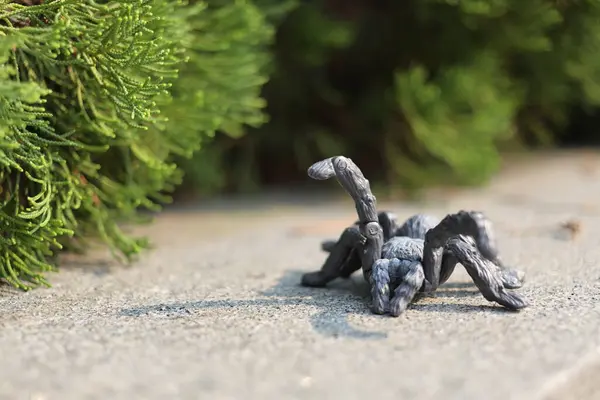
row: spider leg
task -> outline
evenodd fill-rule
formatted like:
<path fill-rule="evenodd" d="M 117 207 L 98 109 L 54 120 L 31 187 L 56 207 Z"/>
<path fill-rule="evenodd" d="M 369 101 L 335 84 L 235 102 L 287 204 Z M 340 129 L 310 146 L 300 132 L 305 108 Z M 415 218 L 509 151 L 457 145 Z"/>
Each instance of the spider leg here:
<path fill-rule="evenodd" d="M 384 241 L 388 241 L 391 237 L 395 236 L 398 229 L 397 222 L 397 218 L 394 214 L 385 211 L 378 214 L 378 221 L 382 228 L 384 236 Z M 331 252 L 334 247 L 336 246 L 337 242 L 336 240 L 326 240 L 321 243 L 321 249 L 325 252 Z M 361 221 L 357 221 L 354 225 L 359 225 Z"/>
<path fill-rule="evenodd" d="M 359 250 L 355 247 L 348 256 L 345 262 L 340 269 L 340 277 L 345 279 L 349 278 L 355 272 L 361 269 L 361 260 Z"/>
<path fill-rule="evenodd" d="M 450 277 L 454 271 L 456 266 L 459 262 L 457 258 L 445 247 L 442 258 L 442 262 L 440 272 L 440 277 L 439 281 L 440 285 L 446 282 Z M 510 289 L 516 289 L 521 287 L 524 274 L 517 270 L 505 267 L 500 269 L 501 279 L 505 288 Z"/>
<path fill-rule="evenodd" d="M 347 277 L 357 270 L 361 268 L 360 258 L 357 258 L 355 249 L 361 248 L 365 240 L 357 226 L 353 226 L 345 229 L 338 240 L 334 245 L 321 269 L 322 270 L 307 273 L 302 276 L 301 284 L 304 286 L 317 287 L 323 287 L 333 280 L 342 276 Z"/>
<path fill-rule="evenodd" d="M 446 282 L 450 277 L 454 271 L 456 266 L 459 262 L 455 255 L 450 251 L 446 247 L 443 253 L 439 281 L 440 285 Z"/>
<path fill-rule="evenodd" d="M 398 224 L 396 215 L 390 212 L 385 211 L 378 213 L 378 221 L 383 231 L 384 241 L 388 240 L 395 235 L 398 228 Z"/>
<path fill-rule="evenodd" d="M 418 291 L 422 286 L 424 279 L 423 267 L 419 261 L 393 259 L 389 261 L 388 272 L 392 280 L 392 284 L 395 288 L 389 306 L 390 316 L 397 317 L 402 314 L 413 300 Z"/>
<path fill-rule="evenodd" d="M 390 260 L 384 259 L 379 259 L 374 264 L 370 276 L 372 304 L 372 311 L 376 314 L 382 314 L 386 312 L 389 307 L 390 294 L 390 290 L 389 286 L 390 282 L 389 268 Z"/>
<path fill-rule="evenodd" d="M 372 311 L 377 314 L 382 314 L 389 310 L 391 316 L 396 317 L 403 313 L 412 301 L 419 290 L 423 283 L 424 277 L 422 266 L 419 261 L 394 259 L 381 259 L 376 261 L 373 267 L 371 275 L 371 283 Z M 390 290 L 393 290 L 393 294 L 390 299 Z"/>
<path fill-rule="evenodd" d="M 469 212 L 475 223 L 477 235 L 473 236 L 480 252 L 483 256 L 494 263 L 500 268 L 504 287 L 512 289 L 521 287 L 525 276 L 524 272 L 507 266 L 503 262 L 499 254 L 496 238 L 493 229 L 491 221 L 481 212 Z"/>
<path fill-rule="evenodd" d="M 326 240 L 321 243 L 321 247 L 323 251 L 329 253 L 334 249 L 338 242 L 339 241 L 333 240 Z"/>
<path fill-rule="evenodd" d="M 349 278 L 354 272 L 358 271 L 361 267 L 361 263 L 360 254 L 355 247 L 347 256 L 346 260 L 340 268 L 340 278 Z M 338 241 L 332 240 L 328 240 L 321 243 L 322 250 L 328 253 L 331 253 L 338 243 Z"/>
<path fill-rule="evenodd" d="M 319 180 L 329 179 L 335 176 L 340 184 L 353 199 L 355 203 L 355 207 L 359 218 L 359 228 L 360 232 L 366 239 L 360 255 L 363 272 L 364 277 L 368 280 L 374 263 L 381 258 L 381 253 L 384 240 L 384 232 L 380 224 L 376 208 L 376 199 L 371 190 L 369 181 L 365 178 L 361 171 L 351 159 L 341 156 L 326 159 L 315 163 L 308 170 L 308 174 L 311 178 Z"/>
<path fill-rule="evenodd" d="M 446 216 L 438 225 L 428 231 L 425 236 L 425 242 L 423 262 L 426 282 L 425 291 L 435 291 L 439 285 L 449 278 L 454 260 L 450 257 L 445 263 L 446 267 L 442 278 L 441 273 L 444 256 L 444 246 L 449 238 L 456 235 L 467 235 L 473 238 L 481 255 L 493 263 L 501 269 L 503 282 L 508 288 L 515 288 L 520 286 L 524 275 L 522 272 L 505 267 L 499 258 L 495 237 L 489 220 L 481 212 L 474 212 L 460 211 L 460 212 Z"/>
<path fill-rule="evenodd" d="M 525 274 L 523 271 L 503 266 L 501 269 L 501 277 L 505 288 L 510 289 L 517 289 L 522 287 L 525 276 Z"/>
<path fill-rule="evenodd" d="M 448 239 L 446 246 L 447 248 L 465 268 L 484 297 L 490 301 L 496 302 L 508 309 L 513 310 L 518 310 L 528 306 L 528 302 L 520 294 L 506 290 L 504 284 L 499 267 L 481 254 L 473 238 L 469 236 L 457 235 Z"/>

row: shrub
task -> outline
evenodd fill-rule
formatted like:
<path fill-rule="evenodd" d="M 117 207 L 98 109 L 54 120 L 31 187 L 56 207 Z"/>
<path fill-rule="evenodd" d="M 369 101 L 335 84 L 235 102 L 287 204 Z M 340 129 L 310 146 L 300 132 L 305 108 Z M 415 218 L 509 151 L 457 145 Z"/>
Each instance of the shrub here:
<path fill-rule="evenodd" d="M 252 188 L 243 177 L 252 176 L 256 183 L 279 183 L 305 179 L 306 166 L 321 158 L 341 153 L 356 159 L 374 182 L 411 189 L 444 182 L 459 184 L 482 184 L 496 171 L 500 163 L 502 150 L 552 144 L 566 134 L 575 114 L 595 111 L 600 103 L 600 33 L 600 4 L 592 0 L 460 0 L 417 0 L 374 2 L 359 0 L 343 2 L 322 0 L 302 3 L 279 24 L 275 48 L 276 70 L 264 91 L 271 121 L 238 140 L 221 137 L 209 146 L 223 158 L 234 161 L 227 176 L 233 188 Z"/>
<path fill-rule="evenodd" d="M 23 0 L 18 2 L 0 1 L 0 221 L 3 231 L 0 241 L 0 277 L 15 286 L 25 289 L 47 282 L 42 272 L 55 268 L 57 251 L 66 248 L 84 251 L 93 239 L 100 239 L 118 256 L 128 260 L 147 246 L 146 238 L 132 237 L 122 230 L 121 223 L 140 221 L 140 210 L 155 210 L 170 200 L 169 193 L 181 182 L 182 174 L 176 162 L 189 156 L 219 129 L 234 135 L 240 124 L 259 125 L 262 121 L 259 88 L 264 82 L 265 48 L 271 39 L 271 27 L 251 3 L 236 1 L 185 4 L 170 0 L 131 0 L 109 1 L 77 0 Z"/>

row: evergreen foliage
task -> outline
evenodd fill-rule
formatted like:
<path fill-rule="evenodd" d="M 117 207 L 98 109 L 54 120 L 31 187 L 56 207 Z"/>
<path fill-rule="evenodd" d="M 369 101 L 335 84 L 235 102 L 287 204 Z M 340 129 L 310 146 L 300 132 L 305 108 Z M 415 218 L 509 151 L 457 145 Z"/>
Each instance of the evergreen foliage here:
<path fill-rule="evenodd" d="M 272 28 L 252 3 L 239 0 L 187 4 L 171 0 L 121 0 L 117 1 L 71 0 L 0 1 L 0 221 L 3 230 L 0 239 L 0 278 L 23 289 L 47 283 L 43 273 L 54 268 L 57 251 L 66 247 L 84 251 L 90 238 L 99 238 L 118 256 L 128 260 L 148 245 L 145 238 L 131 237 L 121 230 L 120 222 L 139 221 L 139 209 L 155 210 L 170 199 L 168 194 L 182 179 L 176 160 L 188 157 L 218 129 L 235 135 L 241 124 L 259 125 L 262 121 L 259 89 L 265 80 L 266 47 L 272 36 Z"/>
<path fill-rule="evenodd" d="M 193 151 L 202 150 L 202 144 L 209 145 L 216 133 L 235 139 L 244 135 L 247 128 L 256 128 L 267 122 L 267 115 L 262 111 L 266 105 L 261 95 L 262 86 L 267 82 L 272 65 L 269 45 L 274 37 L 274 25 L 295 3 L 285 0 L 274 0 L 242 1 L 221 0 L 210 2 L 208 7 L 201 8 L 203 18 L 190 17 L 190 28 L 185 39 L 187 48 L 191 50 L 190 61 L 183 66 L 180 75 L 172 90 L 174 99 L 164 112 L 171 118 L 166 129 L 170 134 L 179 137 L 199 134 L 205 140 L 196 142 Z M 201 184 L 203 193 L 213 193 L 223 188 L 225 167 L 221 164 L 223 153 L 216 151 L 200 151 L 195 158 L 178 157 L 177 162 L 185 173 L 185 186 Z"/>
<path fill-rule="evenodd" d="M 437 183 L 482 184 L 498 169 L 502 149 L 549 145 L 566 133 L 578 109 L 591 114 L 600 104 L 600 3 L 594 0 L 418 0 L 374 2 L 365 0 L 315 0 L 301 3 L 280 25 L 275 49 L 276 71 L 265 89 L 270 122 L 239 140 L 221 137 L 207 148 L 237 161 L 227 176 L 234 188 L 248 188 L 247 181 L 234 173 L 238 170 L 249 171 L 263 183 L 305 181 L 305 167 L 315 160 L 342 153 L 357 160 L 374 182 L 414 189 Z"/>
<path fill-rule="evenodd" d="M 228 174 L 237 175 L 237 181 L 253 182 L 255 169 L 247 165 L 252 162 L 253 148 L 241 154 L 230 154 L 230 145 L 213 144 L 215 136 L 235 144 L 238 140 L 247 140 L 246 132 L 264 125 L 268 120 L 268 115 L 263 112 L 267 105 L 261 94 L 265 83 L 277 72 L 273 63 L 270 44 L 274 41 L 275 28 L 299 3 L 295 0 L 257 0 L 249 1 L 219 0 L 210 2 L 204 19 L 195 21 L 188 37 L 189 47 L 195 50 L 190 61 L 182 68 L 181 75 L 173 90 L 175 100 L 166 112 L 172 117 L 168 130 L 176 135 L 195 134 L 201 129 L 205 139 L 193 158 L 177 158 L 177 162 L 185 173 L 182 190 L 195 192 L 195 195 L 210 196 L 227 188 Z M 229 74 L 221 74 L 224 67 Z M 231 170 L 241 164 L 241 169 Z M 284 138 L 288 135 L 280 134 Z"/>

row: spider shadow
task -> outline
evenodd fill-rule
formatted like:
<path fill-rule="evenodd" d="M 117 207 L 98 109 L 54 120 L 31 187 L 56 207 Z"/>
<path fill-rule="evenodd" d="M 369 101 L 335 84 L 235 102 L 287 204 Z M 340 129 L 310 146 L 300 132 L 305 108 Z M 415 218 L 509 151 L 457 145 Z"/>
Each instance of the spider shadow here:
<path fill-rule="evenodd" d="M 417 302 L 411 303 L 410 308 L 420 312 L 441 313 L 449 313 L 453 314 L 460 313 L 478 313 L 482 312 L 501 313 L 509 313 L 512 312 L 497 306 L 490 305 L 454 304 L 431 304 Z"/>
<path fill-rule="evenodd" d="M 515 313 L 512 311 L 496 305 L 486 304 L 477 305 L 465 303 L 428 303 L 420 302 L 419 299 L 426 298 L 453 298 L 455 299 L 479 297 L 483 302 L 485 299 L 473 282 L 455 282 L 447 282 L 443 284 L 433 293 L 423 294 L 419 293 L 409 308 L 427 312 L 458 313 L 476 313 L 481 311 L 496 313 Z"/>
<path fill-rule="evenodd" d="M 365 339 L 376 339 L 388 337 L 385 333 L 359 331 L 351 326 L 348 320 L 348 314 L 355 314 L 373 316 L 369 306 L 371 299 L 369 285 L 363 278 L 361 273 L 356 273 L 348 279 L 337 279 L 328 284 L 326 288 L 307 288 L 299 285 L 302 274 L 307 271 L 287 271 L 277 284 L 261 293 L 265 297 L 287 298 L 286 304 L 311 304 L 323 309 L 311 317 L 311 324 L 316 331 L 327 336 L 338 336 L 340 331 L 346 336 Z M 451 313 L 475 313 L 484 311 L 498 313 L 511 312 L 503 308 L 492 305 L 476 305 L 465 303 L 424 303 L 419 300 L 429 298 L 464 298 L 483 297 L 473 282 L 465 281 L 454 281 L 445 283 L 433 293 L 424 294 L 418 293 L 414 301 L 409 305 L 409 309 L 416 309 L 421 311 Z M 343 308 L 345 312 L 341 313 L 339 308 Z M 392 318 L 384 314 L 383 318 Z"/>
<path fill-rule="evenodd" d="M 387 338 L 388 334 L 384 332 L 368 331 L 353 327 L 348 319 L 349 314 L 362 315 L 371 315 L 368 305 L 369 289 L 365 282 L 356 278 L 347 279 L 331 283 L 327 288 L 322 290 L 304 287 L 299 284 L 303 271 L 289 271 L 283 275 L 275 285 L 258 293 L 267 298 L 247 300 L 204 300 L 185 302 L 167 303 L 123 309 L 119 312 L 119 316 L 132 317 L 143 317 L 151 314 L 169 318 L 183 318 L 191 314 L 191 310 L 221 308 L 261 308 L 304 305 L 318 308 L 318 312 L 310 316 L 310 323 L 314 331 L 324 336 L 334 338 L 343 337 L 366 340 L 382 340 Z"/>
<path fill-rule="evenodd" d="M 464 298 L 476 296 L 481 295 L 475 285 L 471 282 L 447 282 L 443 284 L 434 292 L 426 295 L 422 295 L 422 297 L 427 297 L 434 298 L 438 297 L 451 298 Z"/>
<path fill-rule="evenodd" d="M 321 290 L 299 286 L 302 271 L 289 271 L 283 275 L 275 285 L 258 293 L 267 298 L 248 300 L 205 300 L 160 304 L 123 309 L 119 312 L 119 316 L 132 317 L 141 317 L 152 314 L 163 317 L 178 318 L 189 316 L 192 310 L 218 308 L 260 308 L 304 305 L 316 307 L 320 311 L 310 316 L 310 323 L 314 331 L 324 336 L 333 338 L 344 337 L 355 339 L 372 340 L 379 340 L 386 339 L 388 335 L 384 332 L 368 331 L 359 329 L 352 326 L 348 319 L 348 314 L 371 315 L 368 306 L 369 289 L 365 283 L 358 279 L 353 278 L 332 283 L 326 290 Z"/>
<path fill-rule="evenodd" d="M 316 288 L 304 287 L 300 285 L 302 274 L 307 271 L 292 270 L 286 272 L 274 286 L 261 292 L 264 297 L 283 299 L 290 304 L 310 304 L 320 309 L 317 313 L 310 316 L 311 325 L 316 332 L 329 337 L 347 337 L 356 339 L 377 340 L 386 339 L 388 334 L 384 332 L 368 331 L 355 328 L 350 324 L 349 315 L 363 315 L 368 316 L 372 315 L 368 306 L 370 297 L 370 290 L 366 282 L 360 277 L 356 276 L 346 279 L 339 279 L 332 282 L 325 288 Z"/>
<path fill-rule="evenodd" d="M 349 320 L 349 315 L 373 316 L 369 307 L 370 297 L 370 288 L 359 273 L 347 279 L 339 279 L 332 282 L 325 288 L 314 288 L 304 287 L 299 284 L 302 274 L 306 271 L 287 271 L 275 285 L 258 293 L 267 298 L 248 300 L 204 300 L 153 305 L 122 309 L 118 315 L 128 317 L 141 317 L 152 314 L 170 318 L 183 318 L 191 316 L 191 310 L 218 308 L 226 309 L 231 308 L 236 309 L 254 307 L 261 308 L 304 305 L 316 307 L 319 311 L 308 318 L 314 331 L 324 336 L 334 338 L 344 337 L 365 340 L 385 340 L 388 336 L 387 332 L 370 331 L 353 327 Z M 480 312 L 485 309 L 494 312 L 503 312 L 502 308 L 486 305 L 476 306 L 468 304 L 420 304 L 419 299 L 429 297 L 471 297 L 481 295 L 471 282 L 447 282 L 432 294 L 420 294 L 408 308 L 432 312 L 445 312 L 449 313 L 466 312 Z"/>

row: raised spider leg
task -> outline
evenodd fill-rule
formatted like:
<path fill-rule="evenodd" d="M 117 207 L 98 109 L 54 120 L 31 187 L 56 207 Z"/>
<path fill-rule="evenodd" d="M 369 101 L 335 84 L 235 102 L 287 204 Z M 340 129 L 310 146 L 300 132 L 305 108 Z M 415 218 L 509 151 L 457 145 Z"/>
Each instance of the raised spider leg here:
<path fill-rule="evenodd" d="M 371 269 L 375 261 L 381 258 L 381 249 L 383 245 L 383 231 L 378 222 L 378 216 L 376 212 L 376 199 L 371 193 L 369 181 L 365 178 L 360 170 L 350 159 L 341 156 L 325 159 L 314 164 L 308 169 L 308 174 L 312 179 L 323 180 L 328 179 L 334 176 L 354 200 L 359 219 L 359 223 L 353 227 L 346 229 L 336 244 L 330 247 L 331 252 L 326 262 L 320 271 L 305 274 L 302 278 L 302 284 L 306 286 L 323 286 L 332 280 L 343 275 L 348 276 L 362 266 L 364 277 L 369 280 Z M 360 264 L 357 268 L 356 256 L 360 257 Z"/>
<path fill-rule="evenodd" d="M 364 277 L 369 281 L 370 272 L 375 261 L 381 258 L 381 252 L 384 241 L 384 232 L 378 220 L 378 215 L 376 209 L 376 199 L 371 191 L 369 182 L 364 176 L 361 171 L 351 159 L 341 156 L 337 156 L 320 161 L 312 165 L 308 171 L 308 175 L 314 179 L 323 180 L 335 176 L 340 184 L 353 199 L 358 216 L 360 233 L 366 238 L 366 242 L 360 254 L 362 268 Z"/>
<path fill-rule="evenodd" d="M 448 215 L 435 227 L 427 232 L 425 236 L 425 242 L 423 263 L 426 282 L 425 291 L 433 291 L 450 277 L 456 263 L 455 259 L 449 256 L 444 249 L 446 242 L 450 237 L 461 234 L 471 236 L 474 240 L 482 256 L 490 261 L 500 268 L 503 285 L 510 289 L 520 287 L 524 274 L 520 271 L 504 267 L 499 257 L 494 235 L 491 226 L 491 222 L 480 212 L 459 211 L 458 213 Z"/>
<path fill-rule="evenodd" d="M 518 310 L 528 306 L 528 302 L 520 294 L 508 291 L 505 289 L 499 267 L 486 258 L 482 256 L 473 238 L 469 236 L 459 235 L 449 238 L 446 245 L 449 250 L 465 268 L 482 294 L 487 300 L 496 302 L 508 309 L 513 310 Z"/>

